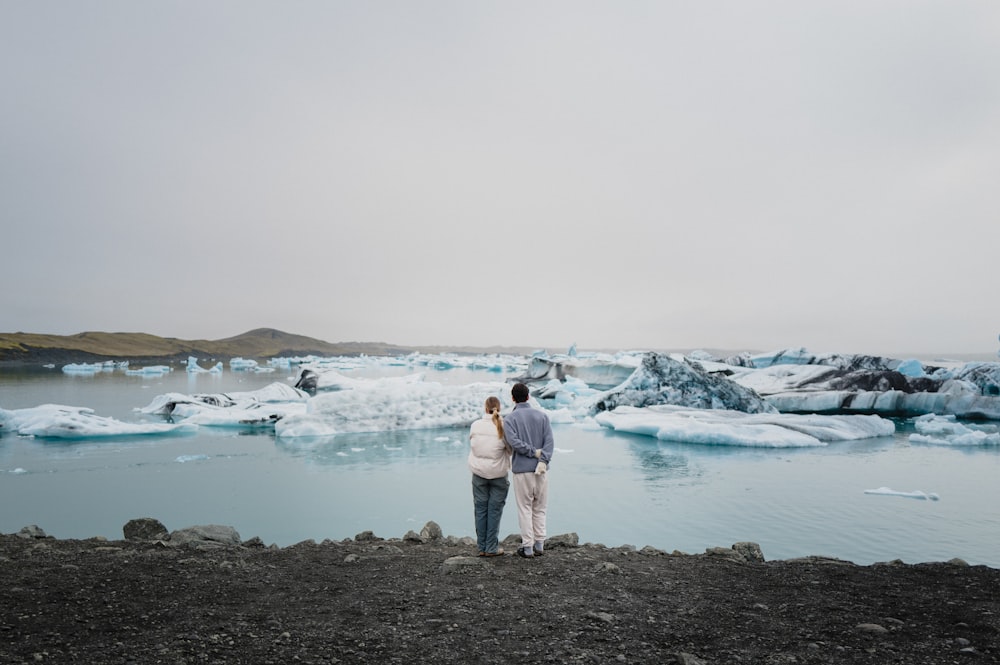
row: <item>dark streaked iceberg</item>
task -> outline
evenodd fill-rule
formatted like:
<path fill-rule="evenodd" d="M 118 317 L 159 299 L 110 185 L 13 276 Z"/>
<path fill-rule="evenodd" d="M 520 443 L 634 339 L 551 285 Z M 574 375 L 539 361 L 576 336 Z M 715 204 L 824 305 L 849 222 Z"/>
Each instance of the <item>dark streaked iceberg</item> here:
<path fill-rule="evenodd" d="M 665 404 L 704 409 L 720 409 L 751 413 L 773 413 L 777 410 L 752 390 L 724 377 L 711 374 L 695 364 L 663 354 L 648 353 L 643 356 L 640 365 L 627 380 L 596 398 L 591 408 L 592 413 L 610 411 L 620 406 L 641 407 Z"/>
<path fill-rule="evenodd" d="M 789 413 L 848 414 L 874 414 L 893 417 L 912 417 L 926 414 L 953 415 L 960 418 L 1000 420 L 1000 363 L 972 362 L 950 368 L 924 364 L 915 360 L 900 360 L 875 356 L 833 354 L 824 356 L 814 356 L 801 353 L 789 354 L 778 352 L 764 357 L 759 368 L 754 357 L 755 368 L 733 367 L 721 369 L 721 363 L 712 364 L 713 370 L 729 375 L 732 380 L 754 390 L 780 411 Z M 782 364 L 782 359 L 793 359 L 791 364 Z"/>

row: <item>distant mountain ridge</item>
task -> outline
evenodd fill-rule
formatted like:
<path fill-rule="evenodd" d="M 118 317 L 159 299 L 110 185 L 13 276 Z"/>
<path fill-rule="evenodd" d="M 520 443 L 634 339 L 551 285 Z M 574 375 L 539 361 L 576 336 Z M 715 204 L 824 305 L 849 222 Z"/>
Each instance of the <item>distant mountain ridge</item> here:
<path fill-rule="evenodd" d="M 186 360 L 189 355 L 204 359 L 224 360 L 234 357 L 261 359 L 284 356 L 328 356 L 349 355 L 394 356 L 417 352 L 435 354 L 448 352 L 470 354 L 497 353 L 520 355 L 530 355 L 541 347 L 494 346 L 488 347 L 460 346 L 407 346 L 378 342 L 342 342 L 334 343 L 270 328 L 258 328 L 235 336 L 217 340 L 186 340 L 143 333 L 103 332 L 90 331 L 67 336 L 19 332 L 13 333 L 0 333 L 0 365 L 16 365 L 124 360 L 148 363 Z M 996 354 L 983 352 L 963 354 L 894 354 L 898 358 L 918 357 L 927 360 L 946 358 L 962 361 L 996 361 Z M 718 357 L 727 357 L 740 352 L 736 350 L 703 349 Z M 689 349 L 645 349 L 652 351 L 688 353 Z M 551 352 L 563 353 L 566 349 L 546 349 Z M 590 349 L 614 354 L 617 350 Z"/>
<path fill-rule="evenodd" d="M 189 356 L 220 359 L 235 357 L 260 358 L 269 357 L 319 355 L 323 356 L 344 355 L 396 355 L 410 353 L 419 349 L 378 342 L 349 342 L 333 343 L 269 328 L 259 328 L 228 338 L 217 340 L 186 340 L 160 337 L 144 333 L 102 332 L 85 332 L 67 336 L 27 333 L 0 333 L 0 363 L 11 364 L 85 362 L 109 360 L 152 361 L 184 360 Z"/>

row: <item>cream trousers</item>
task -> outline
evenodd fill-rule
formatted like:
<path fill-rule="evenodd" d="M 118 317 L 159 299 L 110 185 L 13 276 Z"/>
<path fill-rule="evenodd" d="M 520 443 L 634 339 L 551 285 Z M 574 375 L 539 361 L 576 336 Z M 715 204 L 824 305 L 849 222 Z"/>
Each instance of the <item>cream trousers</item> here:
<path fill-rule="evenodd" d="M 522 547 L 531 549 L 536 541 L 541 545 L 546 537 L 546 516 L 548 485 L 548 473 L 539 475 L 529 473 L 513 473 L 513 482 Z"/>

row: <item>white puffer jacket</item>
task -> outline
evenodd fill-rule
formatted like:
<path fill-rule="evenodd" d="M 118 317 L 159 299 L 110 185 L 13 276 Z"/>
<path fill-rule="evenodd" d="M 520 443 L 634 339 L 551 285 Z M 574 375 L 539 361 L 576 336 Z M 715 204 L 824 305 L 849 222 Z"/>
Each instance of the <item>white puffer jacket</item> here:
<path fill-rule="evenodd" d="M 506 449 L 504 441 L 498 437 L 496 427 L 491 417 L 487 416 L 476 421 L 471 425 L 470 436 L 471 448 L 468 460 L 468 465 L 471 472 L 483 478 L 492 479 L 505 477 L 510 468 L 510 456 Z"/>

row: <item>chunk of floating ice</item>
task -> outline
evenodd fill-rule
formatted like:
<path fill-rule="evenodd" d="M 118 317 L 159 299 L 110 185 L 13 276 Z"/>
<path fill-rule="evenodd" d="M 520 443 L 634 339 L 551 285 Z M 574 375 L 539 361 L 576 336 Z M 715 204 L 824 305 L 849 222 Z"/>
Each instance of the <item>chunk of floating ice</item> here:
<path fill-rule="evenodd" d="M 864 490 L 865 494 L 893 496 L 923 500 L 927 500 L 936 501 L 940 498 L 938 494 L 934 493 L 928 493 L 921 491 L 917 491 L 905 492 L 893 490 L 887 487 L 882 487 L 875 489 Z"/>
<path fill-rule="evenodd" d="M 133 376 L 139 375 L 146 376 L 159 376 L 168 373 L 173 370 L 169 366 L 159 365 L 154 366 L 149 366 L 136 369 L 128 369 L 125 371 L 126 375 Z"/>
<path fill-rule="evenodd" d="M 184 463 L 193 461 L 197 461 L 206 460 L 210 459 L 208 455 L 200 454 L 193 455 L 182 455 L 177 457 L 175 461 L 179 463 Z"/>
<path fill-rule="evenodd" d="M 910 443 L 956 446 L 979 446 L 1000 445 L 1000 433 L 995 431 L 995 425 L 979 426 L 966 425 L 958 422 L 954 415 L 943 416 L 928 414 L 914 419 L 916 433 L 909 435 Z"/>

